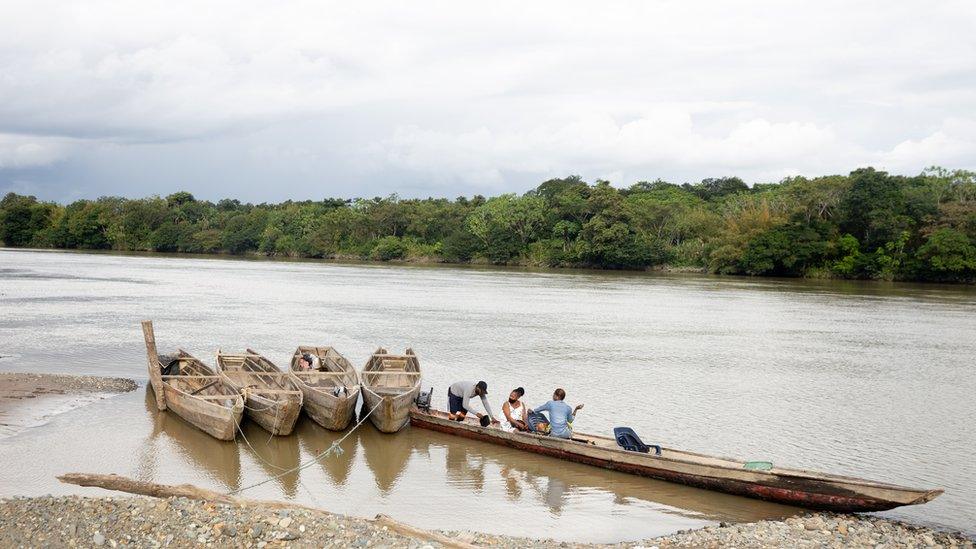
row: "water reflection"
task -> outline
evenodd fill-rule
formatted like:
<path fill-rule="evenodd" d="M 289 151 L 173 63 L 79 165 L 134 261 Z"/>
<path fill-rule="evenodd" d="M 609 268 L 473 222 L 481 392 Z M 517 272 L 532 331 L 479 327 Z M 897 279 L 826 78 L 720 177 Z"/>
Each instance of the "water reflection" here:
<path fill-rule="evenodd" d="M 238 446 L 242 446 L 245 454 L 250 456 L 265 475 L 248 478 L 249 482 L 257 482 L 269 477 L 276 477 L 274 482 L 280 486 L 282 492 L 287 498 L 292 499 L 296 497 L 298 489 L 300 472 L 295 469 L 300 465 L 301 457 L 298 437 L 294 434 L 286 436 L 274 436 L 253 422 L 245 420 L 241 426 L 242 436 L 238 436 Z"/>
<path fill-rule="evenodd" d="M 310 456 L 314 458 L 329 449 L 335 441 L 347 435 L 349 436 L 339 446 L 342 452 L 339 456 L 331 455 L 318 460 L 321 468 L 337 487 L 345 486 L 357 456 L 360 444 L 359 439 L 359 429 L 351 433 L 330 431 L 305 418 L 300 418 L 295 430 L 302 449 L 306 455 L 303 459 L 308 460 Z"/>
<path fill-rule="evenodd" d="M 237 443 L 217 440 L 188 423 L 174 413 L 158 411 L 151 390 L 145 390 L 144 406 L 153 426 L 147 441 L 140 453 L 138 478 L 149 481 L 156 479 L 157 461 L 163 454 L 158 446 L 161 441 L 174 447 L 178 456 L 182 458 L 189 467 L 199 470 L 228 490 L 234 490 L 240 487 L 241 479 L 240 451 Z"/>
<path fill-rule="evenodd" d="M 365 462 L 372 474 L 376 485 L 383 495 L 388 495 L 398 484 L 407 466 L 418 438 L 410 436 L 401 436 L 410 429 L 394 434 L 380 433 L 372 424 L 364 424 L 358 429 L 359 435 L 359 442 L 362 447 L 365 458 Z"/>

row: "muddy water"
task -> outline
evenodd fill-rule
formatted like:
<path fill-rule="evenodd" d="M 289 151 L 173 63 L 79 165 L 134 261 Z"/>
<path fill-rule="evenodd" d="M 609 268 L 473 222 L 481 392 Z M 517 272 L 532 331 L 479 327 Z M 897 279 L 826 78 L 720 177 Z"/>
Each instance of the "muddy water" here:
<path fill-rule="evenodd" d="M 570 404 L 587 403 L 576 424 L 581 431 L 604 433 L 616 425 L 631 425 L 649 441 L 692 450 L 849 474 L 910 485 L 944 487 L 948 493 L 931 503 L 886 514 L 976 532 L 976 477 L 970 452 L 976 436 L 974 357 L 976 353 L 976 292 L 974 288 L 814 281 L 786 281 L 612 273 L 546 272 L 102 255 L 0 250 L 0 370 L 130 376 L 145 381 L 145 361 L 138 320 L 154 318 L 161 351 L 178 345 L 210 362 L 216 347 L 234 351 L 249 346 L 282 363 L 297 344 L 331 344 L 359 365 L 376 346 L 417 349 L 424 369 L 424 385 L 437 388 L 436 404 L 443 406 L 445 386 L 457 379 L 486 379 L 496 409 L 510 388 L 524 385 L 529 405 L 543 402 L 556 385 L 566 388 Z M 344 453 L 250 490 L 247 496 L 285 499 L 361 516 L 383 513 L 422 527 L 455 528 L 574 540 L 607 541 L 635 539 L 723 520 L 748 520 L 792 514 L 790 508 L 638 478 L 419 430 L 385 436 L 366 425 L 342 442 Z M 0 495 L 92 491 L 60 485 L 52 477 L 65 471 L 112 472 L 160 482 L 191 482 L 227 492 L 264 480 L 311 459 L 339 437 L 303 420 L 294 436 L 276 439 L 249 423 L 236 443 L 220 443 L 148 405 L 145 390 L 95 402 L 0 441 Z"/>

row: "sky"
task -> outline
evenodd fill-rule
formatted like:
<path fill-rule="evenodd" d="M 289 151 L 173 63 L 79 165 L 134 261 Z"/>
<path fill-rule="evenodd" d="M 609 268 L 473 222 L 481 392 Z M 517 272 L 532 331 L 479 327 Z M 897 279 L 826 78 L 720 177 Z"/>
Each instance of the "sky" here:
<path fill-rule="evenodd" d="M 236 198 L 254 202 L 363 196 L 448 197 L 523 192 L 549 178 L 577 174 L 591 181 L 601 177 L 620 187 L 658 178 L 677 183 L 735 174 L 748 182 L 773 182 L 788 176 L 846 173 L 863 165 L 913 175 L 930 165 L 976 170 L 976 2 L 688 1 L 547 2 L 289 2 L 183 2 L 0 0 L 0 195 L 12 191 L 61 202 L 110 195 L 142 197 L 186 190 L 203 199 Z"/>

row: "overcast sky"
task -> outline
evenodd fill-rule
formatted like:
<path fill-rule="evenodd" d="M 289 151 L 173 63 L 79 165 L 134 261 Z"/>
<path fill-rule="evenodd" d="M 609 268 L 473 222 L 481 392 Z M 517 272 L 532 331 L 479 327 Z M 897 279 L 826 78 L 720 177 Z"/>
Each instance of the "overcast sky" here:
<path fill-rule="evenodd" d="M 233 197 L 253 201 L 398 194 L 407 197 L 523 192 L 549 177 L 571 174 L 608 179 L 618 187 L 658 177 L 678 183 L 735 174 L 750 182 L 775 181 L 787 175 L 841 173 L 866 165 L 912 175 L 932 164 L 976 170 L 976 1 L 790 2 L 456 2 L 190 2 L 0 1 L 0 192 L 14 191 L 60 201 L 107 195 L 138 197 L 187 190 L 202 198 Z"/>

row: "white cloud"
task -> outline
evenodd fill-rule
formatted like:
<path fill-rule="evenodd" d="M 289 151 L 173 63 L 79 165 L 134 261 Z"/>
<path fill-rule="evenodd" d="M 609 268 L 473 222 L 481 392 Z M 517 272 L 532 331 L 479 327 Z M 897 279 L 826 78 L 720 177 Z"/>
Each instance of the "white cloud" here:
<path fill-rule="evenodd" d="M 22 169 L 49 165 L 65 158 L 74 144 L 71 141 L 63 138 L 0 133 L 0 170 L 7 169 Z"/>
<path fill-rule="evenodd" d="M 193 180 L 197 195 L 236 194 L 232 181 L 267 177 L 269 200 L 328 185 L 323 194 L 385 193 L 407 188 L 441 193 L 521 190 L 531 178 L 577 172 L 594 177 L 695 179 L 724 173 L 763 180 L 788 174 L 838 172 L 873 163 L 911 174 L 932 163 L 976 169 L 975 139 L 966 129 L 976 104 L 976 4 L 964 0 L 848 3 L 837 0 L 803 4 L 758 0 L 704 3 L 627 1 L 598 6 L 588 2 L 496 2 L 486 6 L 442 1 L 349 3 L 312 1 L 256 2 L 141 2 L 43 0 L 0 7 L 0 134 L 18 136 L 0 147 L 0 170 L 47 166 L 52 198 L 58 195 L 57 181 L 83 181 L 90 193 L 162 194 Z M 142 170 L 150 151 L 175 155 L 157 159 L 171 184 Z"/>

